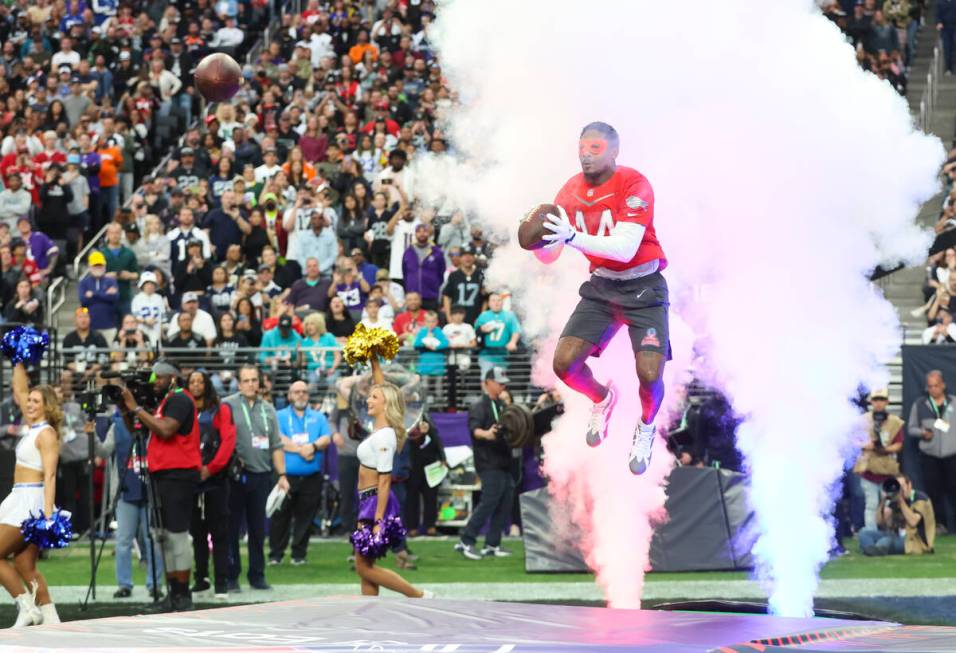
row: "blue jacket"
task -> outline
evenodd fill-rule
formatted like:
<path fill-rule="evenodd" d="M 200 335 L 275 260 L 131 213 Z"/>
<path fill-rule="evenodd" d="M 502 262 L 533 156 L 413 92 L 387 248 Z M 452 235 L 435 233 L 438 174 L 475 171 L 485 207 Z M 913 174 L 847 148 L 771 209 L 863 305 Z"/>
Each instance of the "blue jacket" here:
<path fill-rule="evenodd" d="M 117 304 L 120 297 L 118 284 L 116 280 L 110 277 L 95 278 L 92 274 L 88 274 L 79 281 L 78 292 L 80 304 L 89 310 L 92 329 L 112 329 L 117 327 Z M 88 291 L 93 295 L 87 296 Z M 112 292 L 107 291 L 112 288 Z"/>
<path fill-rule="evenodd" d="M 426 300 L 438 299 L 444 280 L 444 274 L 446 266 L 443 251 L 434 244 L 429 255 L 420 261 L 414 247 L 410 245 L 406 250 L 402 261 L 403 279 L 405 286 L 405 292 L 417 292 Z"/>
<path fill-rule="evenodd" d="M 947 27 L 956 27 L 956 0 L 937 0 L 936 7 L 936 23 L 942 23 Z"/>
<path fill-rule="evenodd" d="M 114 460 L 117 468 L 121 498 L 128 503 L 139 503 L 145 500 L 145 488 L 138 473 L 135 465 L 130 465 L 130 460 L 133 448 L 133 442 L 132 437 L 120 413 L 117 410 L 111 418 L 115 443 Z"/>
<path fill-rule="evenodd" d="M 301 419 L 292 406 L 288 406 L 276 412 L 280 434 L 291 439 L 297 444 L 317 441 L 320 437 L 331 435 L 331 430 L 325 415 L 321 412 L 310 408 L 306 408 Z M 284 451 L 286 471 L 289 476 L 308 476 L 321 472 L 325 452 L 316 452 L 311 461 L 306 461 L 300 454 Z"/>

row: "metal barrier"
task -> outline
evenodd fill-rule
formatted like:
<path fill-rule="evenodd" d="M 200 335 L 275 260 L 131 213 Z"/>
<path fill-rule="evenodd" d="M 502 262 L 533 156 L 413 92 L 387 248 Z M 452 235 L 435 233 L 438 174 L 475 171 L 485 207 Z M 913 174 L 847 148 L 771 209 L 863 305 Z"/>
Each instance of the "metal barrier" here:
<path fill-rule="evenodd" d="M 65 303 L 67 280 L 64 276 L 54 279 L 47 289 L 46 297 L 45 320 L 48 326 L 55 326 L 55 316 L 60 308 Z"/>
<path fill-rule="evenodd" d="M 931 127 L 932 118 L 935 111 L 938 99 L 939 83 L 943 73 L 942 50 L 941 40 L 937 40 L 933 50 L 933 55 L 927 75 L 926 85 L 920 97 L 918 114 L 916 120 L 917 128 L 924 131 Z"/>
<path fill-rule="evenodd" d="M 309 357 L 342 353 L 340 348 L 317 347 L 275 348 L 177 348 L 161 346 L 157 349 L 124 348 L 61 350 L 59 365 L 84 373 L 96 364 L 101 370 L 130 371 L 148 366 L 151 361 L 160 356 L 175 363 L 184 374 L 196 370 L 203 370 L 219 377 L 215 380 L 234 391 L 239 389 L 234 375 L 242 364 L 255 364 L 271 382 L 273 397 L 285 397 L 291 383 L 300 379 L 309 382 L 312 399 L 319 403 L 334 394 L 337 384 L 358 372 L 342 361 L 336 375 L 319 379 L 310 373 Z M 478 350 L 457 350 L 451 355 L 454 359 L 450 363 L 446 353 L 444 374 L 433 366 L 421 367 L 419 351 L 408 348 L 401 349 L 393 362 L 419 375 L 421 399 L 433 410 L 457 410 L 465 408 L 481 396 L 480 360 L 488 355 Z M 540 390 L 531 384 L 532 352 L 527 349 L 505 354 L 502 363 L 511 381 L 508 386 L 515 399 L 533 402 Z M 289 361 L 271 362 L 276 354 L 288 357 Z M 82 369 L 76 369 L 77 356 Z"/>

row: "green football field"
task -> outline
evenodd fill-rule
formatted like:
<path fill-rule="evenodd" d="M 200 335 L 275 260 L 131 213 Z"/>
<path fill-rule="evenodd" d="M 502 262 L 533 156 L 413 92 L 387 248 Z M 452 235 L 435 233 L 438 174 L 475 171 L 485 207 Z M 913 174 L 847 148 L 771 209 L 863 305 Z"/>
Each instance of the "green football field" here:
<path fill-rule="evenodd" d="M 867 558 L 854 551 L 827 564 L 822 573 L 816 609 L 851 612 L 870 618 L 910 623 L 956 625 L 956 537 L 938 538 L 936 553 L 930 556 Z M 529 574 L 524 571 L 523 548 L 520 539 L 505 542 L 513 557 L 468 561 L 452 550 L 454 539 L 413 539 L 409 546 L 419 556 L 418 569 L 399 571 L 414 584 L 425 586 L 444 598 L 530 601 L 602 606 L 602 594 L 591 574 Z M 81 619 L 140 613 L 146 605 L 144 566 L 134 565 L 134 599 L 115 603 L 111 595 L 116 588 L 111 544 L 105 548 L 97 577 L 99 598 L 84 610 L 79 605 L 85 596 L 90 577 L 89 545 L 80 542 L 63 551 L 55 551 L 40 567 L 47 578 L 64 619 Z M 346 560 L 351 548 L 343 541 L 313 541 L 306 566 L 293 567 L 288 562 L 267 568 L 267 579 L 275 588 L 267 593 L 250 590 L 242 577 L 243 592 L 228 595 L 230 604 L 358 593 L 357 578 Z M 747 572 L 648 573 L 644 593 L 644 608 L 685 600 L 737 600 L 760 603 L 766 596 Z M 0 605 L 0 625 L 14 618 L 13 604 L 7 601 Z M 223 606 L 207 594 L 195 596 L 198 608 Z M 395 568 L 391 556 L 382 564 Z"/>
<path fill-rule="evenodd" d="M 452 549 L 455 540 L 421 538 L 409 541 L 410 548 L 420 557 L 417 570 L 406 572 L 413 581 L 424 583 L 501 582 L 514 583 L 593 582 L 591 574 L 529 574 L 524 571 L 523 545 L 519 539 L 504 543 L 515 554 L 508 558 L 496 558 L 470 562 Z M 895 578 L 928 579 L 952 578 L 956 589 L 956 537 L 942 537 L 937 540 L 936 554 L 926 556 L 867 558 L 851 547 L 848 554 L 832 561 L 823 568 L 822 578 L 830 580 L 851 579 L 886 579 Z M 290 566 L 288 556 L 281 565 L 267 568 L 268 581 L 274 585 L 356 583 L 356 577 L 345 560 L 352 550 L 348 543 L 344 541 L 312 541 L 307 564 L 300 567 Z M 89 545 L 81 542 L 65 550 L 52 552 L 51 558 L 41 562 L 41 568 L 51 585 L 84 585 L 90 581 Z M 648 583 L 745 580 L 750 576 L 747 572 L 704 572 L 652 573 L 647 575 Z M 99 585 L 112 588 L 115 584 L 114 565 L 111 545 L 107 543 L 97 577 Z M 135 583 L 142 585 L 146 572 L 141 567 L 134 572 Z M 394 559 L 389 555 L 383 565 L 393 568 Z"/>

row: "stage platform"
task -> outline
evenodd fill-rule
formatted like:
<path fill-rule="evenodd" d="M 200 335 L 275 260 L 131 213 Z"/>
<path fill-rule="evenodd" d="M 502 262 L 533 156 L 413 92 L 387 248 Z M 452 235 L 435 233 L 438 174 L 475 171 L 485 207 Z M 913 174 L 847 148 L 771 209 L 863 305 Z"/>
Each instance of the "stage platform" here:
<path fill-rule="evenodd" d="M 883 622 L 824 619 L 794 619 L 749 615 L 655 611 L 636 611 L 549 605 L 474 601 L 379 599 L 362 597 L 333 597 L 216 609 L 177 614 L 100 619 L 5 631 L 0 636 L 0 653 L 94 653 L 122 651 L 132 653 L 215 652 L 269 653 L 319 651 L 359 651 L 455 653 L 491 653 L 621 651 L 684 653 L 714 651 L 729 653 L 737 651 L 879 651 L 936 653 L 956 651 L 956 628 L 908 627 Z"/>

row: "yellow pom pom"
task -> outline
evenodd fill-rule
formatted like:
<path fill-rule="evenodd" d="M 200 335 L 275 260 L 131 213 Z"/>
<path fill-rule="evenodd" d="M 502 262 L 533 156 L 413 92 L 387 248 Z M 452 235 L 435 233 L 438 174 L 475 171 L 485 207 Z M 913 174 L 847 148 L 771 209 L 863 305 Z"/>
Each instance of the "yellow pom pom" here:
<path fill-rule="evenodd" d="M 360 323 L 356 327 L 353 333 L 348 339 L 344 348 L 344 358 L 351 365 L 370 361 L 374 357 L 379 357 L 389 361 L 397 355 L 400 346 L 399 341 L 395 333 L 389 330 L 381 328 L 375 328 L 369 329 Z"/>

